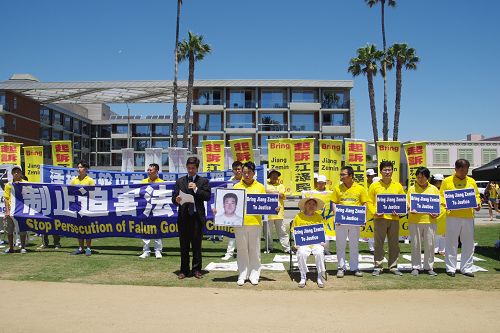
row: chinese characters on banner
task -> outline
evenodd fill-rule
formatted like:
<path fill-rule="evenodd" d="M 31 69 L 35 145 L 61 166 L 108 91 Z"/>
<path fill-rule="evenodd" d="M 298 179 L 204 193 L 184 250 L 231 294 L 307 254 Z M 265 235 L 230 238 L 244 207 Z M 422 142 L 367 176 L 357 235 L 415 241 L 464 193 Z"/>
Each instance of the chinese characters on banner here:
<path fill-rule="evenodd" d="M 324 139 L 319 141 L 320 146 L 319 167 L 318 175 L 325 175 L 327 178 L 329 186 L 332 189 L 340 183 L 340 171 L 342 159 L 342 140 L 328 140 Z"/>
<path fill-rule="evenodd" d="M 243 163 L 250 161 L 254 162 L 253 149 L 253 145 L 252 138 L 252 137 L 239 139 L 229 140 L 229 142 L 231 149 L 234 162 L 235 161 L 239 161 Z"/>
<path fill-rule="evenodd" d="M 9 164 L 20 165 L 21 163 L 21 156 L 20 151 L 21 143 L 7 142 L 0 142 L 0 164 Z"/>
<path fill-rule="evenodd" d="M 362 140 L 349 139 L 345 139 L 345 165 L 349 165 L 353 168 L 354 172 L 354 180 L 367 189 L 366 172 L 366 141 Z"/>
<path fill-rule="evenodd" d="M 292 191 L 294 195 L 298 195 L 305 190 L 311 190 L 313 187 L 314 155 L 314 138 L 308 138 L 304 139 L 291 139 L 292 147 L 292 171 L 293 169 L 292 178 Z"/>
<path fill-rule="evenodd" d="M 220 171 L 224 170 L 224 160 L 225 162 L 224 154 L 224 140 L 213 140 L 209 141 L 202 141 L 202 150 L 203 168 L 203 172 L 216 171 Z"/>
<path fill-rule="evenodd" d="M 51 141 L 52 149 L 52 161 L 53 165 L 71 167 L 73 163 L 73 158 L 72 143 L 69 139 L 64 141 Z"/>
<path fill-rule="evenodd" d="M 275 169 L 281 171 L 280 181 L 285 187 L 286 194 L 291 194 L 292 183 L 291 160 L 291 143 L 290 139 L 267 139 L 268 149 L 268 157 L 269 163 L 268 170 Z"/>
<path fill-rule="evenodd" d="M 414 185 L 416 181 L 416 177 L 415 173 L 417 168 L 422 166 L 422 168 L 426 166 L 426 142 L 415 142 L 413 143 L 407 143 L 403 145 L 405 150 L 406 155 L 408 164 L 408 187 Z"/>
<path fill-rule="evenodd" d="M 43 162 L 43 146 L 30 146 L 26 147 L 23 147 L 24 151 L 25 163 L 25 174 L 28 178 L 28 181 L 33 182 L 37 182 L 35 183 L 41 182 L 40 169 Z"/>
<path fill-rule="evenodd" d="M 401 145 L 399 141 L 377 141 L 377 152 L 378 162 L 387 161 L 391 162 L 393 165 L 393 169 L 392 180 L 399 183 L 400 179 L 400 151 Z"/>

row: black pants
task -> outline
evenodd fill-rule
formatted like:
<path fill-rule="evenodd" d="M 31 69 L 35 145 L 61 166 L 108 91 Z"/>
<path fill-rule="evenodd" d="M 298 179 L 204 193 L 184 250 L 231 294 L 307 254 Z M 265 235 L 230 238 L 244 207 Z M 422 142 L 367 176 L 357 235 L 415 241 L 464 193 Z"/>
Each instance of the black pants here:
<path fill-rule="evenodd" d="M 58 235 L 53 235 L 53 244 L 54 246 L 59 245 L 60 247 L 60 236 Z M 50 245 L 49 244 L 49 235 L 45 234 L 43 234 L 43 244 L 46 246 Z"/>
<path fill-rule="evenodd" d="M 184 214 L 184 216 L 178 220 L 179 239 L 180 243 L 181 263 L 180 271 L 186 275 L 190 273 L 189 263 L 190 259 L 190 247 L 192 250 L 193 255 L 192 264 L 192 272 L 201 271 L 202 269 L 202 256 L 201 249 L 202 241 L 203 225 L 198 215 L 196 214 L 192 215 Z"/>

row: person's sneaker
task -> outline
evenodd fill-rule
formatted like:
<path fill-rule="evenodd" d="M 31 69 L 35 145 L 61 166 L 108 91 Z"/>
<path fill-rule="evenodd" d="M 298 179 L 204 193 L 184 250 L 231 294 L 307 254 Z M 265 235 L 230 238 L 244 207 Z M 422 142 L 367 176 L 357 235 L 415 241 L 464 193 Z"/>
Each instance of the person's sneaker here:
<path fill-rule="evenodd" d="M 394 268 L 390 270 L 391 273 L 397 276 L 401 276 L 403 275 L 401 271 L 400 271 L 396 268 Z"/>
<path fill-rule="evenodd" d="M 336 278 L 343 278 L 345 274 L 344 275 L 344 271 L 343 269 L 339 269 L 337 272 L 336 276 L 338 277 Z"/>
<path fill-rule="evenodd" d="M 428 270 L 426 271 L 428 275 L 433 276 L 437 276 L 437 274 L 434 270 L 430 269 L 432 270 Z"/>
<path fill-rule="evenodd" d="M 451 277 L 455 277 L 455 272 L 446 272 L 447 275 Z"/>
<path fill-rule="evenodd" d="M 150 252 L 146 251 L 142 253 L 139 257 L 139 258 L 144 259 L 148 258 L 150 256 Z"/>
<path fill-rule="evenodd" d="M 25 248 L 21 248 L 20 253 L 23 254 L 27 253 L 27 250 Z"/>
<path fill-rule="evenodd" d="M 355 276 L 358 277 L 362 277 L 363 275 L 363 274 L 360 270 L 356 270 L 354 273 Z"/>
<path fill-rule="evenodd" d="M 42 245 L 38 246 L 38 249 L 44 249 L 48 247 L 44 244 L 40 244 Z"/>
<path fill-rule="evenodd" d="M 86 256 L 91 256 L 92 252 L 90 248 L 86 248 L 85 253 Z"/>
<path fill-rule="evenodd" d="M 250 283 L 255 286 L 258 285 L 259 282 L 258 279 L 250 279 Z"/>
<path fill-rule="evenodd" d="M 245 280 L 243 279 L 238 279 L 237 282 L 238 287 L 239 286 L 243 286 L 245 282 Z"/>
<path fill-rule="evenodd" d="M 161 259 L 162 258 L 162 254 L 161 251 L 155 251 L 155 256 L 157 259 Z"/>
<path fill-rule="evenodd" d="M 411 275 L 414 276 L 418 276 L 419 274 L 419 270 L 418 269 L 414 269 L 411 271 Z"/>
<path fill-rule="evenodd" d="M 372 276 L 378 276 L 382 273 L 382 269 L 378 268 L 375 268 L 372 274 Z"/>
<path fill-rule="evenodd" d="M 9 248 L 7 248 L 4 252 L 5 254 L 9 254 L 14 253 L 14 250 Z"/>
<path fill-rule="evenodd" d="M 462 274 L 467 277 L 472 277 L 473 278 L 474 277 L 474 273 L 470 272 L 466 272 Z"/>
<path fill-rule="evenodd" d="M 323 279 L 321 275 L 319 275 L 317 279 L 317 283 L 319 288 L 324 288 L 324 284 Z"/>
<path fill-rule="evenodd" d="M 228 253 L 227 253 L 221 258 L 221 260 L 227 261 L 233 258 L 233 255 L 232 255 Z"/>
<path fill-rule="evenodd" d="M 56 250 L 61 248 L 61 245 L 60 244 L 56 244 L 54 247 Z"/>
<path fill-rule="evenodd" d="M 300 288 L 304 288 L 306 284 L 306 280 L 305 278 L 301 278 L 301 279 L 298 284 L 299 289 Z"/>
<path fill-rule="evenodd" d="M 70 254 L 75 255 L 79 255 L 84 254 L 84 251 L 81 249 L 77 249 Z"/>

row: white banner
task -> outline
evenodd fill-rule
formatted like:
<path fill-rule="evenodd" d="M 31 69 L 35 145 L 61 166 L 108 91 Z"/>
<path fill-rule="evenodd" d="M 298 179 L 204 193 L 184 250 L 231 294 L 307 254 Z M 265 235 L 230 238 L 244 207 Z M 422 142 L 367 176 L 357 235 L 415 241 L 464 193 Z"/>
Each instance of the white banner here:
<path fill-rule="evenodd" d="M 134 170 L 134 155 L 133 148 L 123 148 L 121 149 L 122 155 L 122 162 L 121 171 L 124 172 L 133 172 Z"/>
<path fill-rule="evenodd" d="M 187 148 L 182 148 L 170 147 L 169 149 L 168 147 L 169 161 L 169 172 L 174 172 L 183 173 L 187 172 L 187 170 L 185 164 L 187 160 L 187 156 L 188 150 Z"/>
<path fill-rule="evenodd" d="M 163 149 L 161 148 L 145 148 L 145 170 L 146 172 L 150 164 L 155 163 L 159 165 L 159 172 L 162 172 L 162 155 Z"/>

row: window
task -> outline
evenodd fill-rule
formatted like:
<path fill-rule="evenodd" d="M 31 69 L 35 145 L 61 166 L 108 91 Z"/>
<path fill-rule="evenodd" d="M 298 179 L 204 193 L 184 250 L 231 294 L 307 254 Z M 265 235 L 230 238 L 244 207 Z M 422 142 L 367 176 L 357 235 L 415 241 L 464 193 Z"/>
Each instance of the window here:
<path fill-rule="evenodd" d="M 255 128 L 254 118 L 252 112 L 230 112 L 232 113 L 227 113 L 227 127 L 230 128 Z"/>
<path fill-rule="evenodd" d="M 62 131 L 53 130 L 52 133 L 52 140 L 62 140 L 63 136 L 63 135 Z"/>
<path fill-rule="evenodd" d="M 222 91 L 220 90 L 200 89 L 199 92 L 198 97 L 199 95 L 198 100 L 194 100 L 194 104 L 203 105 L 222 105 Z"/>
<path fill-rule="evenodd" d="M 457 153 L 458 159 L 464 159 L 468 161 L 472 165 L 474 164 L 473 159 L 473 149 L 458 149 L 458 155 Z"/>
<path fill-rule="evenodd" d="M 115 124 L 117 125 L 113 125 L 113 134 L 128 134 L 128 125 L 126 124 Z"/>
<path fill-rule="evenodd" d="M 254 91 L 252 90 L 231 90 L 230 93 L 229 100 L 229 104 L 228 108 L 255 108 L 256 104 L 255 106 Z"/>
<path fill-rule="evenodd" d="M 153 125 L 153 136 L 170 136 L 170 125 Z"/>
<path fill-rule="evenodd" d="M 106 139 L 107 140 L 97 140 L 97 151 L 100 152 L 110 152 L 111 144 L 110 145 L 110 140 Z"/>
<path fill-rule="evenodd" d="M 288 126 L 285 120 L 285 113 L 259 113 L 260 120 L 259 121 L 259 131 L 288 131 Z"/>
<path fill-rule="evenodd" d="M 72 135 L 73 134 L 69 133 L 64 132 L 63 135 L 63 140 L 72 140 Z"/>
<path fill-rule="evenodd" d="M 17 101 L 17 97 L 13 97 L 13 110 L 17 110 L 17 105 L 18 107 Z"/>
<path fill-rule="evenodd" d="M 286 90 L 262 90 L 261 95 L 261 100 L 260 107 L 263 108 L 285 108 L 287 107 L 286 94 Z"/>
<path fill-rule="evenodd" d="M 169 163 L 168 158 L 168 153 L 162 153 L 162 166 L 166 166 L 169 164 L 168 161 Z"/>
<path fill-rule="evenodd" d="M 150 136 L 150 126 L 148 125 L 134 125 L 134 129 L 133 134 L 134 137 L 141 137 Z"/>
<path fill-rule="evenodd" d="M 66 115 L 62 115 L 62 116 L 64 120 L 64 129 L 67 131 L 72 131 L 72 121 L 71 117 Z"/>
<path fill-rule="evenodd" d="M 317 91 L 312 89 L 293 89 L 292 92 L 292 102 L 307 103 L 316 103 L 318 102 Z"/>
<path fill-rule="evenodd" d="M 73 132 L 77 134 L 81 134 L 81 124 L 80 120 L 76 119 L 73 119 Z"/>
<path fill-rule="evenodd" d="M 40 138 L 44 140 L 50 141 L 51 140 L 50 129 L 48 128 L 40 128 Z"/>
<path fill-rule="evenodd" d="M 112 166 L 121 166 L 122 164 L 122 154 L 120 153 L 112 153 L 111 160 Z"/>
<path fill-rule="evenodd" d="M 98 137 L 105 138 L 110 138 L 111 136 L 111 125 L 103 125 L 99 126 L 99 133 Z"/>
<path fill-rule="evenodd" d="M 159 148 L 168 149 L 170 145 L 170 141 L 167 139 L 153 139 L 152 142 L 152 148 Z"/>
<path fill-rule="evenodd" d="M 196 130 L 201 131 L 221 131 L 222 129 L 222 115 L 219 113 L 200 113 L 198 116 L 198 124 L 193 126 L 196 126 Z"/>
<path fill-rule="evenodd" d="M 433 159 L 434 165 L 449 165 L 449 150 L 447 149 L 439 149 L 435 148 L 433 151 Z"/>
<path fill-rule="evenodd" d="M 144 167 L 145 165 L 145 154 L 143 153 L 138 153 L 134 154 L 134 165 L 140 167 Z"/>
<path fill-rule="evenodd" d="M 148 139 L 133 139 L 133 146 L 134 150 L 139 151 L 145 151 L 145 148 L 149 148 L 150 146 L 150 140 Z"/>
<path fill-rule="evenodd" d="M 16 130 L 17 126 L 17 118 L 12 118 L 12 128 L 10 128 L 14 131 Z"/>
<path fill-rule="evenodd" d="M 82 134 L 89 136 L 90 136 L 90 131 L 91 125 L 87 123 L 83 122 L 82 123 Z"/>
<path fill-rule="evenodd" d="M 110 154 L 97 154 L 97 165 L 100 166 L 110 166 L 111 157 Z"/>
<path fill-rule="evenodd" d="M 44 124 L 50 124 L 50 111 L 48 108 L 44 107 L 43 106 L 40 110 L 40 122 Z"/>
<path fill-rule="evenodd" d="M 322 108 L 332 109 L 349 108 L 349 104 L 346 100 L 346 97 L 344 92 L 334 91 L 328 90 L 324 90 L 322 93 L 322 101 L 321 99 Z"/>
<path fill-rule="evenodd" d="M 489 149 L 486 148 L 482 149 L 482 164 L 486 164 L 492 161 L 497 158 L 497 149 Z"/>
<path fill-rule="evenodd" d="M 77 136 L 75 136 L 73 140 L 73 145 L 74 149 L 79 150 L 81 150 L 81 137 Z"/>
<path fill-rule="evenodd" d="M 291 116 L 291 130 L 294 131 L 317 131 L 319 127 L 319 123 L 315 122 L 315 118 L 313 113 L 292 113 Z"/>
<path fill-rule="evenodd" d="M 62 120 L 61 122 L 62 116 L 63 115 L 58 112 L 53 112 L 53 120 L 52 124 L 55 125 L 62 125 Z"/>
<path fill-rule="evenodd" d="M 127 139 L 112 139 L 112 150 L 120 150 L 123 148 L 127 148 Z"/>
<path fill-rule="evenodd" d="M 348 113 L 323 113 L 322 117 L 323 119 L 323 126 L 349 126 L 349 117 Z"/>
<path fill-rule="evenodd" d="M 7 104 L 6 97 L 4 94 L 0 93 L 0 106 L 3 106 L 3 110 L 9 111 L 7 110 L 9 109 Z"/>

